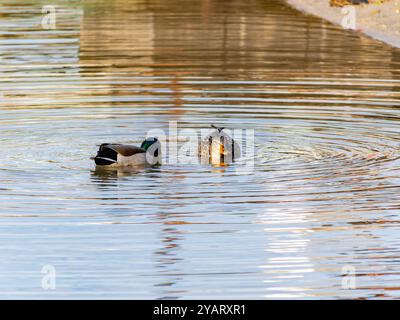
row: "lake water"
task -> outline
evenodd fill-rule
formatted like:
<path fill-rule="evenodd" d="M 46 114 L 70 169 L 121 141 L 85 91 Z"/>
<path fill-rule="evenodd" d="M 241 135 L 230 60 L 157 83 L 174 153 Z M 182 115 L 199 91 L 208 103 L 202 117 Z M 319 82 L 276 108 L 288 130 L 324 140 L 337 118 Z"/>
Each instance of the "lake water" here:
<path fill-rule="evenodd" d="M 5 0 L 0 5 L 0 298 L 47 298 L 199 299 L 208 298 L 256 299 L 295 298 L 309 299 L 400 298 L 400 114 L 400 51 L 293 10 L 278 0 L 129 1 L 121 0 L 51 1 L 56 7 L 56 29 L 44 29 L 42 8 L 49 1 Z M 207 128 L 213 123 L 233 129 L 254 129 L 255 152 L 253 172 L 236 174 L 243 164 L 239 162 L 225 167 L 197 164 L 167 163 L 159 167 L 126 171 L 95 172 L 91 157 L 101 142 L 140 143 L 149 130 L 160 129 L 166 132 L 175 121 L 179 130 Z"/>

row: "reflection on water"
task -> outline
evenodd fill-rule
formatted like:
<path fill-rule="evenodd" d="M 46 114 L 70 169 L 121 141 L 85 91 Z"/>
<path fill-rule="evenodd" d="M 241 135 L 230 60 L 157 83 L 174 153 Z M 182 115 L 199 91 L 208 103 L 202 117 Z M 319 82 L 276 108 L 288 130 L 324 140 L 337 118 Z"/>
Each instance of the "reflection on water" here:
<path fill-rule="evenodd" d="M 41 5 L 48 5 L 47 1 L 7 0 L 0 5 L 0 113 L 0 139 L 2 150 L 0 161 L 0 214 L 1 266 L 0 296 L 32 298 L 337 298 L 398 298 L 400 274 L 399 235 L 399 127 L 400 51 L 293 11 L 278 0 L 127 1 L 123 0 L 57 1 L 57 29 L 48 31 L 41 28 Z M 253 174 L 237 175 L 240 162 L 224 167 L 189 164 L 168 164 L 155 168 L 97 171 L 89 158 L 102 142 L 140 143 L 148 130 L 159 129 L 168 132 L 169 121 L 177 121 L 180 130 L 207 128 L 213 123 L 230 128 L 255 129 L 255 166 Z M 42 290 L 42 266 L 51 264 L 57 270 L 57 290 Z M 352 265 L 357 271 L 356 289 L 342 289 L 342 269 Z"/>

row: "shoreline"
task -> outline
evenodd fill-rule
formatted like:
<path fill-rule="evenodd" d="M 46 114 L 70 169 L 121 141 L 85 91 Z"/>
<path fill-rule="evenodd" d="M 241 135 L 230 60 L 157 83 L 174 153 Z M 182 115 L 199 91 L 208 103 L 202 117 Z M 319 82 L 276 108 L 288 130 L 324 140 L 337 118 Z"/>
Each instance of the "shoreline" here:
<path fill-rule="evenodd" d="M 350 30 L 361 33 L 376 40 L 383 42 L 393 47 L 400 48 L 400 0 L 394 0 L 380 4 L 372 4 L 354 5 L 356 18 L 356 28 Z M 337 7 L 331 7 L 328 0 L 285 0 L 288 4 L 299 11 L 319 17 L 343 28 L 342 21 L 344 17 L 343 8 Z"/>

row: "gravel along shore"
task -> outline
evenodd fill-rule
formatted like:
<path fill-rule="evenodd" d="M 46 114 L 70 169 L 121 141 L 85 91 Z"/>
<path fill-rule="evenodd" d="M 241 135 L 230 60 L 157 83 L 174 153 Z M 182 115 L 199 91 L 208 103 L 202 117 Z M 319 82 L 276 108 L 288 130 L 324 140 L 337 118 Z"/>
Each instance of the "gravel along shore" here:
<path fill-rule="evenodd" d="M 286 0 L 291 6 L 299 10 L 322 18 L 339 25 L 346 29 L 352 29 L 363 33 L 371 37 L 384 42 L 392 46 L 400 48 L 400 0 L 368 0 L 368 4 L 366 0 Z M 348 5 L 350 2 L 355 4 Z"/>

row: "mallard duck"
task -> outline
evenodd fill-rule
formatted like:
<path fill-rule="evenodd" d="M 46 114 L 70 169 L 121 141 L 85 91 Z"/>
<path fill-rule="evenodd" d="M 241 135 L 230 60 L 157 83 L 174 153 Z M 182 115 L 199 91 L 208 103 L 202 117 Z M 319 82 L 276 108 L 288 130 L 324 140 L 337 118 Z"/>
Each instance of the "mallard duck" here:
<path fill-rule="evenodd" d="M 153 137 L 144 140 L 140 147 L 130 145 L 116 144 L 105 143 L 101 144 L 96 156 L 91 158 L 94 160 L 97 166 L 106 167 L 124 167 L 142 165 L 150 165 L 161 164 L 161 145 L 158 139 Z"/>
<path fill-rule="evenodd" d="M 229 163 L 240 157 L 240 147 L 234 140 L 230 135 L 223 131 L 225 128 L 212 125 L 210 126 L 216 130 L 205 137 L 200 143 L 198 149 L 198 155 L 200 158 L 202 163 L 220 164 L 224 164 Z"/>

